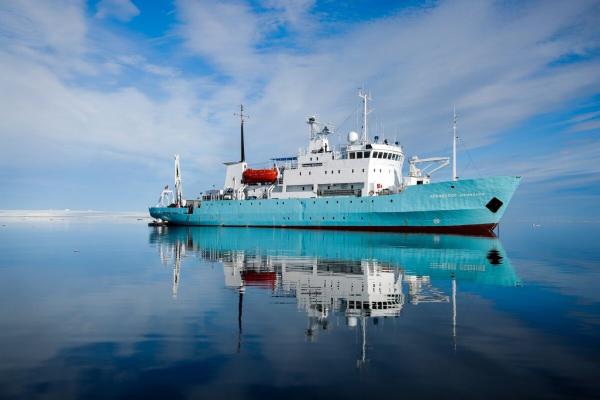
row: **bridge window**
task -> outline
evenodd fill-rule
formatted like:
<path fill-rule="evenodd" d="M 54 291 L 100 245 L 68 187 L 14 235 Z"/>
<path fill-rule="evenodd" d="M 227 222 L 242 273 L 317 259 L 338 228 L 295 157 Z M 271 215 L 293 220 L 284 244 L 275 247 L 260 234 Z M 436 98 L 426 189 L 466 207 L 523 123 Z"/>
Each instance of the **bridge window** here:
<path fill-rule="evenodd" d="M 357 159 L 362 159 L 363 157 L 363 152 L 357 152 L 356 155 L 357 155 Z"/>
<path fill-rule="evenodd" d="M 365 158 L 369 158 L 370 157 L 370 153 L 372 152 L 368 151 L 367 151 L 363 154 L 365 154 L 364 156 Z"/>
<path fill-rule="evenodd" d="M 380 152 L 373 152 L 373 158 L 377 158 L 377 157 L 379 153 Z"/>
<path fill-rule="evenodd" d="M 384 153 L 382 152 L 381 151 L 378 155 L 378 157 L 379 159 L 383 158 Z"/>
<path fill-rule="evenodd" d="M 350 152 L 349 154 L 349 158 L 351 159 L 355 159 L 355 154 L 354 152 Z"/>

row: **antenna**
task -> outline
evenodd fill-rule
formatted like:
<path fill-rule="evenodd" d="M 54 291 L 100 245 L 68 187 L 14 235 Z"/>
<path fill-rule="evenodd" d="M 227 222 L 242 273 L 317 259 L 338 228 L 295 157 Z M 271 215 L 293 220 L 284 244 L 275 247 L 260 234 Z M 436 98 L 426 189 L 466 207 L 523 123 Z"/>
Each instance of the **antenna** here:
<path fill-rule="evenodd" d="M 454 105 L 453 110 L 453 144 L 452 165 L 452 180 L 455 181 L 458 179 L 456 167 L 456 145 L 458 137 L 457 134 L 457 119 L 456 108 Z"/>
<path fill-rule="evenodd" d="M 362 140 L 363 144 L 367 142 L 368 138 L 367 115 L 373 110 L 368 110 L 368 101 L 371 100 L 371 96 L 365 92 L 364 92 L 362 88 L 361 88 L 358 95 L 363 99 L 363 118 L 362 133 L 363 137 Z"/>
<path fill-rule="evenodd" d="M 245 115 L 244 112 L 244 107 L 242 103 L 240 106 L 240 110 L 239 114 L 234 112 L 234 116 L 239 116 L 240 118 L 240 124 L 241 146 L 241 158 L 240 162 L 245 162 L 245 156 L 244 135 L 244 124 L 245 118 L 249 118 L 249 115 Z"/>

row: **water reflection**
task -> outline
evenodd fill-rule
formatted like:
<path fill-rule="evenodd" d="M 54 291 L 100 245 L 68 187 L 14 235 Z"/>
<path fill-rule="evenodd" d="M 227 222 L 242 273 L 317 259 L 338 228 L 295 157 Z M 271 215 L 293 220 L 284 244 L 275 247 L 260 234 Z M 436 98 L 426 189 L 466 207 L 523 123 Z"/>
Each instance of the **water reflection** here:
<path fill-rule="evenodd" d="M 152 231 L 149 241 L 157 246 L 162 263 L 173 267 L 173 297 L 177 296 L 182 260 L 187 254 L 198 255 L 204 260 L 222 263 L 225 287 L 238 292 L 238 353 L 242 345 L 244 295 L 247 287 L 254 287 L 269 291 L 273 298 L 294 298 L 298 308 L 308 317 L 305 335 L 308 341 L 315 341 L 320 331 L 327 330 L 332 317 L 344 316 L 348 328 L 360 330 L 361 348 L 357 360 L 358 367 L 366 363 L 367 319 L 377 324 L 380 318 L 399 317 L 408 302 L 412 306 L 428 303 L 451 303 L 450 314 L 453 342 L 456 349 L 457 306 L 456 302 L 457 282 L 475 282 L 488 285 L 513 286 L 518 285 L 518 279 L 498 239 L 493 238 L 419 234 L 409 235 L 345 232 L 286 230 L 159 227 Z"/>

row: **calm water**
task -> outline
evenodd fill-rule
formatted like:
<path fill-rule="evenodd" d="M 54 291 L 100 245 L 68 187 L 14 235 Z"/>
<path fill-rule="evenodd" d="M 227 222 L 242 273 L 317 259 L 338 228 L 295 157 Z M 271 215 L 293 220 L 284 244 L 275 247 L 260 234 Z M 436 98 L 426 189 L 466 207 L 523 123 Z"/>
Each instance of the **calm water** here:
<path fill-rule="evenodd" d="M 145 221 L 123 218 L 101 223 L 92 218 L 55 220 L 7 218 L 0 220 L 0 398 L 279 398 L 286 398 L 446 398 L 592 398 L 600 396 L 600 250 L 596 242 L 600 231 L 596 226 L 562 225 L 533 228 L 527 224 L 503 227 L 500 239 L 431 235 L 414 235 L 227 228 L 148 228 Z"/>

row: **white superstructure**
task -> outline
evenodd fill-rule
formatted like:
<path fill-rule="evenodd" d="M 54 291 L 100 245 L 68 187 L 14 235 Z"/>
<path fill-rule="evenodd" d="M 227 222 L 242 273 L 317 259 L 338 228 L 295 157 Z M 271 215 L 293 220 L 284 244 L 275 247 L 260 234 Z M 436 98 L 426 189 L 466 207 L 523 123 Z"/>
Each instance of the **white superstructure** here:
<path fill-rule="evenodd" d="M 403 149 L 398 142 L 394 142 L 374 136 L 373 140 L 369 139 L 367 115 L 371 112 L 368 108 L 369 95 L 362 91 L 358 93 L 363 102 L 361 135 L 353 131 L 348 133 L 346 143 L 336 149 L 329 143 L 329 135 L 333 133 L 333 128 L 319 122 L 314 115 L 306 120 L 309 127 L 309 142 L 307 147 L 299 150 L 297 156 L 272 159 L 278 171 L 277 181 L 251 184 L 244 182 L 243 174 L 248 168 L 243 155 L 243 108 L 240 113 L 242 137 L 242 157 L 240 161 L 225 163 L 227 169 L 223 190 L 205 194 L 205 201 L 216 198 L 234 199 L 273 198 L 278 199 L 323 197 L 324 196 L 373 196 L 397 193 L 409 185 L 428 184 L 432 173 L 449 164 L 449 157 L 440 157 L 421 159 L 414 157 L 409 160 L 409 173 L 405 177 L 402 172 L 405 156 Z M 453 178 L 456 178 L 456 154 L 454 150 L 452 159 L 453 165 Z M 456 117 L 454 119 L 454 149 L 456 140 Z M 421 163 L 427 164 L 422 168 Z"/>

